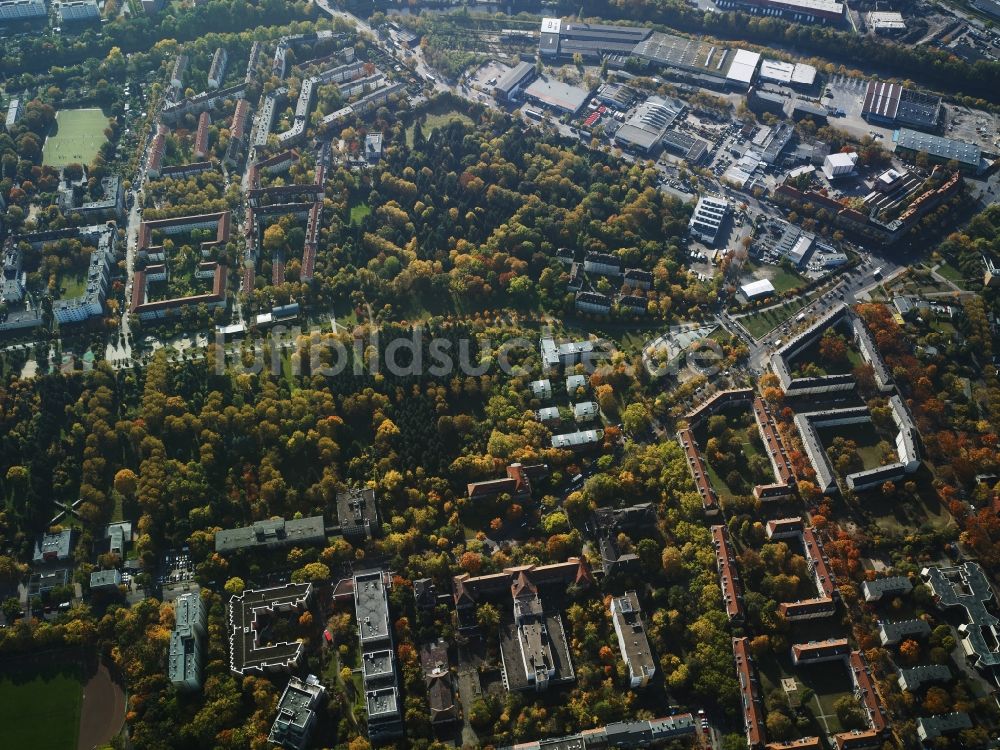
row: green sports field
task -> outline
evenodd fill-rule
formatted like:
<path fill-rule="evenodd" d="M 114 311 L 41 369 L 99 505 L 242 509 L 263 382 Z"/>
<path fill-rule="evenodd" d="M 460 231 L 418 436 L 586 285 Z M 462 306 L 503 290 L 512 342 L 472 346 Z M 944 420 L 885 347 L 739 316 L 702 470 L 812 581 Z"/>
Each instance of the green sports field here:
<path fill-rule="evenodd" d="M 81 666 L 75 657 L 66 656 L 64 661 L 44 657 L 33 662 L 21 661 L 9 665 L 0 660 L 0 726 L 4 726 L 2 746 L 13 748 L 36 748 L 48 750 L 76 750 L 82 699 Z"/>
<path fill-rule="evenodd" d="M 91 164 L 105 141 L 104 131 L 108 126 L 108 119 L 99 108 L 87 108 L 89 109 L 61 110 L 57 112 L 54 133 L 48 136 L 43 147 L 43 164 L 59 168 L 71 163 Z"/>

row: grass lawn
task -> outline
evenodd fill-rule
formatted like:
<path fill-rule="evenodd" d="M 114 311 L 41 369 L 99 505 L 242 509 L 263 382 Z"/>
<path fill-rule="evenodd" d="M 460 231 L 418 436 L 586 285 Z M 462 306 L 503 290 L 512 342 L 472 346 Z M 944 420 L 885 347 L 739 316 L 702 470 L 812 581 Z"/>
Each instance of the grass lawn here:
<path fill-rule="evenodd" d="M 631 355 L 641 354 L 647 342 L 659 335 L 662 331 L 639 324 L 635 325 L 627 324 L 608 324 L 596 321 L 582 321 L 578 319 L 565 319 L 563 323 L 563 330 L 558 333 L 567 337 L 578 338 L 586 338 L 593 335 L 610 340 L 622 351 Z"/>
<path fill-rule="evenodd" d="M 350 207 L 350 225 L 359 225 L 364 218 L 371 213 L 371 208 L 367 203 L 361 202 Z"/>
<path fill-rule="evenodd" d="M 792 365 L 793 375 L 800 376 L 805 365 L 812 363 L 825 375 L 846 374 L 850 373 L 858 366 L 863 365 L 863 360 L 851 337 L 838 328 L 835 332 L 844 336 L 846 340 L 846 361 L 832 362 L 823 359 L 820 354 L 820 348 L 822 336 L 794 356 Z"/>
<path fill-rule="evenodd" d="M 882 457 L 878 445 L 882 439 L 871 423 L 859 423 L 861 424 L 843 425 L 818 428 L 817 430 L 824 446 L 829 446 L 837 436 L 854 441 L 857 445 L 857 453 L 862 460 L 864 471 L 883 465 Z"/>
<path fill-rule="evenodd" d="M 725 473 L 721 467 L 715 465 L 703 452 L 709 478 L 713 487 L 722 498 L 749 494 L 750 487 L 731 487 L 724 477 Z M 754 481 L 749 465 L 750 459 L 761 453 L 750 440 L 742 439 L 738 442 L 742 453 L 737 455 L 735 460 L 736 470 L 751 487 Z M 728 426 L 737 437 L 744 438 L 747 425 L 743 422 L 749 418 L 750 412 L 747 407 L 732 407 L 720 411 L 719 414 L 726 417 Z M 703 451 L 710 437 L 707 427 L 707 421 L 695 430 L 695 437 L 698 442 L 699 448 Z"/>
<path fill-rule="evenodd" d="M 851 681 L 845 666 L 839 662 L 834 662 L 796 667 L 792 665 L 790 655 L 776 656 L 772 654 L 765 654 L 757 661 L 763 695 L 780 689 L 782 678 L 794 677 L 798 684 L 800 693 L 805 688 L 813 689 L 815 696 L 803 706 L 813 718 L 812 734 L 827 734 L 839 732 L 843 729 L 833 707 L 835 702 L 844 695 L 854 697 Z M 803 639 L 796 636 L 793 642 L 803 642 Z"/>
<path fill-rule="evenodd" d="M 62 290 L 59 296 L 63 299 L 72 299 L 83 295 L 86 290 L 86 275 L 81 274 L 77 276 L 61 275 L 59 279 L 59 285 Z"/>
<path fill-rule="evenodd" d="M 459 111 L 450 109 L 440 112 L 428 112 L 421 126 L 425 137 L 429 136 L 433 129 L 442 127 L 455 120 L 462 122 L 467 125 L 472 126 L 475 124 L 469 116 Z M 406 131 L 406 141 L 408 146 L 412 147 L 415 128 L 415 125 L 410 125 Z"/>
<path fill-rule="evenodd" d="M 806 302 L 805 298 L 797 297 L 781 305 L 764 310 L 738 319 L 738 321 L 753 338 L 759 339 L 770 331 L 790 318 L 805 306 Z"/>
<path fill-rule="evenodd" d="M 115 503 L 111 518 L 111 522 L 114 523 L 124 521 L 124 512 L 123 503 L 124 497 L 118 492 L 114 493 Z"/>
<path fill-rule="evenodd" d="M 877 489 L 866 493 L 861 508 L 874 524 L 886 531 L 904 536 L 923 528 L 941 531 L 955 527 L 955 520 L 940 501 L 931 483 L 933 478 L 925 468 L 907 478 L 917 483 L 916 498 L 887 497 Z"/>
<path fill-rule="evenodd" d="M 3 746 L 13 748 L 44 748 L 48 750 L 76 750 L 82 700 L 81 667 L 76 658 L 67 658 L 64 663 L 46 658 L 3 668 L 0 672 L 0 725 L 5 726 Z"/>
<path fill-rule="evenodd" d="M 48 166 L 62 167 L 70 163 L 91 164 L 98 154 L 100 148 L 106 140 L 104 131 L 108 126 L 108 119 L 99 108 L 63 110 L 56 113 L 56 121 L 53 134 L 47 137 L 43 147 L 43 164 Z"/>
<path fill-rule="evenodd" d="M 777 293 L 782 293 L 800 287 L 804 284 L 804 280 L 796 274 L 788 271 L 780 266 L 764 264 L 759 267 L 759 275 L 769 279 L 774 286 Z"/>
<path fill-rule="evenodd" d="M 955 327 L 950 321 L 934 318 L 928 322 L 929 327 L 933 330 L 945 336 L 950 337 L 954 336 L 958 330 Z"/>
<path fill-rule="evenodd" d="M 940 275 L 960 287 L 964 288 L 965 279 L 961 271 L 946 261 L 944 261 L 938 266 L 937 271 Z"/>

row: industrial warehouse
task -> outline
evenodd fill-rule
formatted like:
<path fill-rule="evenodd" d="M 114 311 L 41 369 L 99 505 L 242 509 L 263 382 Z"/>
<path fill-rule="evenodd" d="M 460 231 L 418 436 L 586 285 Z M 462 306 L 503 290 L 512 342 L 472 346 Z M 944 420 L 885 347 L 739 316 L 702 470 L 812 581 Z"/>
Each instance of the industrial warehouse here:
<path fill-rule="evenodd" d="M 699 40 L 658 32 L 645 28 L 573 23 L 554 18 L 542 20 L 538 52 L 545 59 L 564 58 L 579 54 L 586 59 L 605 58 L 622 62 L 631 57 L 690 75 L 715 87 L 748 88 L 756 73 L 762 56 L 758 53 L 740 49 L 731 49 Z M 809 66 L 801 66 L 796 76 L 804 82 L 810 79 Z"/>
<path fill-rule="evenodd" d="M 868 83 L 863 104 L 862 115 L 866 120 L 888 126 L 900 125 L 930 131 L 936 130 L 940 126 L 941 114 L 941 98 L 936 96 L 914 91 L 898 84 L 872 80 Z"/>

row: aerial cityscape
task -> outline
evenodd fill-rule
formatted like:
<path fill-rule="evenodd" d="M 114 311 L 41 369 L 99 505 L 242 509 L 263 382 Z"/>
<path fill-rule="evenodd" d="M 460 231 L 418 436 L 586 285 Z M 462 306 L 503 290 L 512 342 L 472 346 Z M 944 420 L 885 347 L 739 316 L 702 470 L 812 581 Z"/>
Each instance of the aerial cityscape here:
<path fill-rule="evenodd" d="M 228 0 L 0 0 L 0 748 L 43 750 L 633 750 L 1000 750 L 1000 2 L 996 0 Z"/>

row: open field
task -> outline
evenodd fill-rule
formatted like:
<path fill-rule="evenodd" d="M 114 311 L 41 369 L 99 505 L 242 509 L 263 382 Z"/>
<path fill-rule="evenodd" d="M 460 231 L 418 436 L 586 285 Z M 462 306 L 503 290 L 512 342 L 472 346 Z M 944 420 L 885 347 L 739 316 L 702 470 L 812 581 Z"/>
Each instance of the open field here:
<path fill-rule="evenodd" d="M 467 115 L 457 110 L 453 110 L 449 109 L 441 112 L 428 112 L 421 126 L 423 133 L 425 137 L 429 136 L 433 129 L 442 127 L 455 120 L 462 122 L 467 125 L 473 126 L 474 124 L 471 118 Z M 408 146 L 412 146 L 415 128 L 415 125 L 410 125 L 406 131 L 406 141 Z"/>
<path fill-rule="evenodd" d="M 91 750 L 104 745 L 120 732 L 125 720 L 125 693 L 120 683 L 112 675 L 108 668 L 102 663 L 98 665 L 84 684 L 77 750 Z"/>
<path fill-rule="evenodd" d="M 371 207 L 366 203 L 358 203 L 350 207 L 350 225 L 359 225 L 364 218 L 371 213 Z"/>
<path fill-rule="evenodd" d="M 62 167 L 70 163 L 90 164 L 98 154 L 100 148 L 105 141 L 104 131 L 108 126 L 107 118 L 100 109 L 89 109 L 63 110 L 56 113 L 56 122 L 53 133 L 47 137 L 43 147 L 43 164 L 48 166 Z"/>
<path fill-rule="evenodd" d="M 4 747 L 43 748 L 47 750 L 76 750 L 82 702 L 82 668 L 77 658 L 70 656 L 64 660 L 44 657 L 3 666 L 0 670 L 0 722 L 4 727 Z"/>
<path fill-rule="evenodd" d="M 804 279 L 796 274 L 787 270 L 781 266 L 768 264 L 751 264 L 754 271 L 753 276 L 758 279 L 766 279 L 770 280 L 778 294 L 803 286 L 805 283 Z"/>
<path fill-rule="evenodd" d="M 937 271 L 943 278 L 947 279 L 963 289 L 965 286 L 965 277 L 961 271 L 947 261 L 944 261 L 937 266 Z"/>

